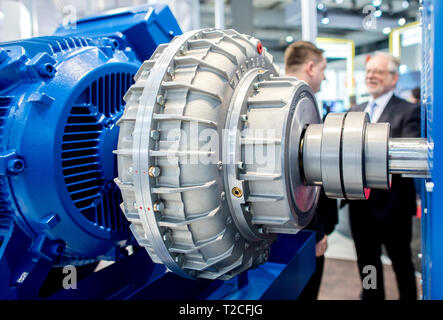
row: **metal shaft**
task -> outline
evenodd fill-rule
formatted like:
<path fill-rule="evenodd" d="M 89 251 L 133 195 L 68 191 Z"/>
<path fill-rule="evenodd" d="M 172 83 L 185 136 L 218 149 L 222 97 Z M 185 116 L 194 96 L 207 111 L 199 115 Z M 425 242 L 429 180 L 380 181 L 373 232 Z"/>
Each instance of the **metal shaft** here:
<path fill-rule="evenodd" d="M 423 138 L 391 138 L 389 141 L 389 173 L 394 174 L 402 174 L 403 176 L 423 178 L 430 176 L 428 161 L 428 154 L 429 146 L 427 140 Z"/>
<path fill-rule="evenodd" d="M 429 177 L 430 173 L 428 162 L 428 155 L 429 145 L 424 138 L 389 138 L 389 123 L 369 123 L 366 112 L 350 112 L 348 113 L 337 113 L 328 115 L 323 124 L 312 124 L 306 129 L 302 143 L 302 153 L 301 170 L 308 185 L 322 185 L 327 196 L 331 198 L 367 199 L 370 188 L 379 189 L 390 189 L 390 174 L 400 174 L 406 177 L 415 177 L 422 178 Z"/>

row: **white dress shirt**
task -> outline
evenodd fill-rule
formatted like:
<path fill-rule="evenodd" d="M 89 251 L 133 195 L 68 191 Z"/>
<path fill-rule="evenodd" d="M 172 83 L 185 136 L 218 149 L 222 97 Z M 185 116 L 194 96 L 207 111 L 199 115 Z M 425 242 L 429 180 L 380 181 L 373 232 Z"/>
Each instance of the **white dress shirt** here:
<path fill-rule="evenodd" d="M 371 123 L 373 123 L 377 122 L 384 110 L 389 101 L 393 95 L 394 91 L 392 90 L 375 99 L 371 96 L 371 97 L 364 111 L 369 113 L 370 114 L 371 114 L 370 109 L 375 101 L 376 105 L 374 109 L 372 114 L 372 118 L 370 119 Z"/>

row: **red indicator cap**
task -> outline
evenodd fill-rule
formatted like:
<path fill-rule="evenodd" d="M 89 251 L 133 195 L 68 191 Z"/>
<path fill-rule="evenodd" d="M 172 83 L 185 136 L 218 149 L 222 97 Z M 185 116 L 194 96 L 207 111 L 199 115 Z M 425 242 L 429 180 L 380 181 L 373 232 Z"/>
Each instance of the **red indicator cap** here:
<path fill-rule="evenodd" d="M 261 41 L 257 42 L 257 51 L 260 55 L 263 51 L 263 46 L 261 42 L 259 42 Z"/>

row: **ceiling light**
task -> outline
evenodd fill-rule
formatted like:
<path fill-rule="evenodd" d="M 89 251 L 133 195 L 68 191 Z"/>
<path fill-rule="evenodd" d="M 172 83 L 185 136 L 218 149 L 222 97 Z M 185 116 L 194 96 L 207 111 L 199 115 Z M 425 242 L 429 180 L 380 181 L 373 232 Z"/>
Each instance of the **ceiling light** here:
<path fill-rule="evenodd" d="M 406 23 L 406 19 L 404 18 L 400 18 L 398 21 L 398 25 L 402 26 Z"/>
<path fill-rule="evenodd" d="M 378 18 L 379 17 L 381 17 L 382 13 L 382 11 L 381 10 L 377 10 L 374 12 L 374 16 Z"/>
<path fill-rule="evenodd" d="M 325 11 L 321 20 L 321 23 L 327 25 L 325 24 L 329 24 L 330 20 L 328 17 L 326 12 Z"/>
<path fill-rule="evenodd" d="M 407 9 L 408 8 L 410 4 L 409 1 L 404 0 L 403 2 L 402 0 L 402 7 L 403 9 Z"/>
<path fill-rule="evenodd" d="M 382 4 L 382 0 L 373 0 L 372 2 L 373 6 L 377 7 L 381 5 Z"/>
<path fill-rule="evenodd" d="M 334 1 L 338 4 L 342 4 L 343 2 L 343 0 L 336 0 Z"/>
<path fill-rule="evenodd" d="M 325 6 L 324 3 L 320 2 L 319 4 L 318 2 L 317 8 L 320 12 L 321 11 L 325 10 Z"/>
<path fill-rule="evenodd" d="M 389 27 L 384 27 L 386 28 L 383 28 L 382 32 L 384 32 L 382 33 L 386 35 L 389 34 L 391 32 L 391 28 Z"/>
<path fill-rule="evenodd" d="M 408 67 L 406 65 L 402 64 L 401 66 L 400 64 L 399 71 L 402 75 L 403 74 L 407 72 L 408 71 Z"/>
<path fill-rule="evenodd" d="M 286 35 L 285 41 L 288 43 L 292 43 L 294 41 L 294 37 L 292 35 L 288 35 L 287 37 Z"/>

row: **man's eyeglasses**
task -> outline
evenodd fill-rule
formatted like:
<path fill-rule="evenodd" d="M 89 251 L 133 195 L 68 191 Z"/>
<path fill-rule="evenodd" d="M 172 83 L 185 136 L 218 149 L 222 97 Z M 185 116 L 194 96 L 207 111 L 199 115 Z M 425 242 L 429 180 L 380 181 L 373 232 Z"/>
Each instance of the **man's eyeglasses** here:
<path fill-rule="evenodd" d="M 388 73 L 395 74 L 395 71 L 391 70 L 372 69 L 366 69 L 365 71 L 366 75 L 370 74 L 371 73 L 375 75 L 380 75 L 380 76 L 385 74 Z"/>

